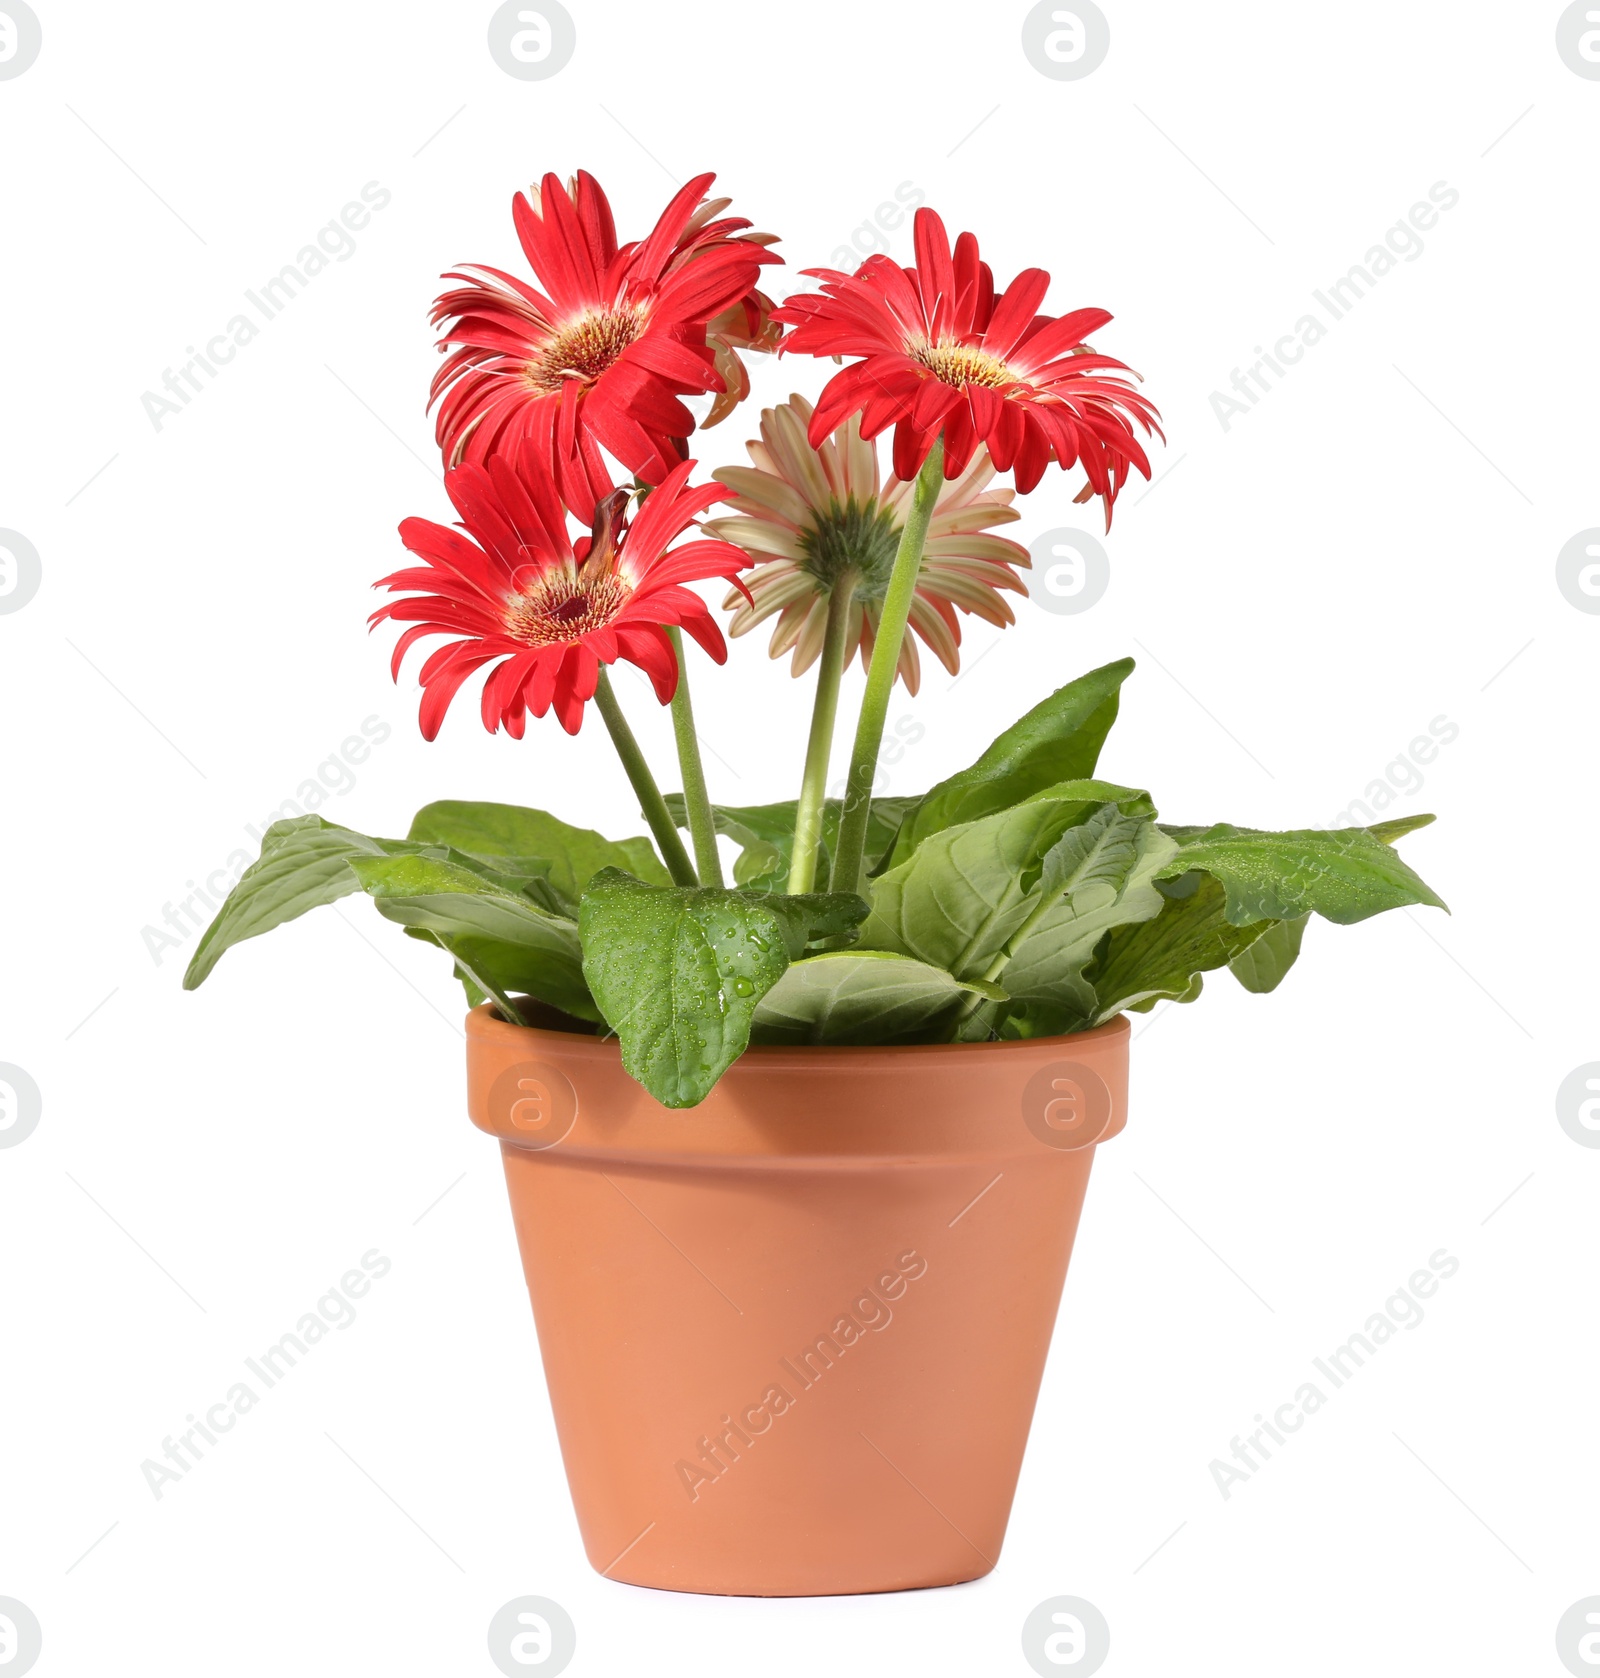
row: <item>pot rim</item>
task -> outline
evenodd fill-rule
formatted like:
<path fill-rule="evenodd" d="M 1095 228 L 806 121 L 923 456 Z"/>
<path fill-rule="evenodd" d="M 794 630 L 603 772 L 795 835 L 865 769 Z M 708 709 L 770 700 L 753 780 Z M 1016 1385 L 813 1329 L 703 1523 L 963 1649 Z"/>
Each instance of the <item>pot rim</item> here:
<path fill-rule="evenodd" d="M 1125 1123 L 1128 1021 L 1121 1017 L 1086 1032 L 1046 1038 L 980 1043 L 873 1046 L 758 1046 L 734 1062 L 685 1124 L 689 1109 L 662 1106 L 624 1069 L 618 1039 L 504 1021 L 487 1003 L 467 1015 L 468 1111 L 473 1123 L 515 1151 L 555 1164 L 602 1164 L 699 1168 L 850 1170 L 989 1163 L 1068 1155 L 1118 1134 Z M 1063 1063 L 1083 1062 L 1105 1089 L 1108 1106 L 1096 1128 L 1070 1144 L 1040 1130 L 1025 1105 L 1035 1084 Z M 505 1080 L 530 1077 L 535 1065 L 546 1090 L 533 1124 L 520 1117 Z M 953 1103 L 945 1095 L 958 1087 L 966 1093 Z"/>

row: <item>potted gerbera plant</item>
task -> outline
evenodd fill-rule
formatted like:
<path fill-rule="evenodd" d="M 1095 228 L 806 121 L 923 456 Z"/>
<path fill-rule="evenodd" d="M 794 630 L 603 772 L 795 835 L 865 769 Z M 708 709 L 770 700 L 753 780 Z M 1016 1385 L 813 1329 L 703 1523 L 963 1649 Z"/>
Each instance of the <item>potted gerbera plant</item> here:
<path fill-rule="evenodd" d="M 754 1594 L 856 1592 L 955 1582 L 990 1570 L 1001 1543 L 1094 1149 L 1125 1123 L 1128 1011 L 1197 996 L 1203 973 L 1226 967 L 1251 991 L 1271 991 L 1295 960 L 1311 914 L 1341 923 L 1437 898 L 1391 847 L 1420 818 L 1369 828 L 1278 833 L 1162 822 L 1147 791 L 1095 776 L 1131 660 L 1096 669 L 1035 702 L 978 760 L 917 797 L 871 796 L 892 684 L 919 685 L 919 642 L 955 671 L 963 612 L 1006 625 L 1027 551 L 996 533 L 1049 468 L 1079 472 L 1108 519 L 1158 420 L 1126 366 L 1089 345 L 1111 318 L 1098 308 L 1045 315 L 1048 275 L 1032 268 L 998 291 L 973 239 L 918 210 L 913 268 L 877 255 L 775 308 L 756 286 L 773 244 L 691 180 L 644 239 L 619 244 L 606 195 L 585 174 L 514 199 L 515 226 L 536 284 L 493 268 L 458 272 L 434 311 L 444 358 L 432 390 L 456 527 L 408 518 L 399 533 L 415 562 L 387 577 L 376 620 L 402 623 L 393 668 L 420 639 L 436 642 L 421 668 L 421 731 L 432 741 L 470 677 L 485 727 L 522 737 L 530 714 L 578 733 L 592 701 L 636 795 L 648 835 L 612 839 L 532 807 L 431 803 L 401 839 L 372 838 L 312 816 L 277 823 L 202 941 L 185 982 L 197 986 L 229 946 L 353 891 L 450 958 L 468 996 L 468 1111 L 501 1147 L 561 1445 L 589 1558 L 609 1577 L 675 1589 Z M 816 674 L 815 707 L 793 800 L 740 809 L 711 802 L 692 724 L 684 636 L 721 664 L 727 645 L 696 583 L 727 582 L 734 634 L 775 618 L 771 651 Z M 750 462 L 698 478 L 685 397 L 714 397 L 707 423 L 723 419 L 749 391 L 741 355 L 769 349 L 839 361 L 814 403 L 799 395 L 763 414 Z M 631 731 L 607 672 L 620 660 L 640 667 L 673 715 L 681 791 L 666 795 Z M 858 651 L 867 671 L 841 799 L 825 796 L 843 672 Z M 875 439 L 893 429 L 888 475 Z M 719 842 L 739 852 L 726 881 Z"/>

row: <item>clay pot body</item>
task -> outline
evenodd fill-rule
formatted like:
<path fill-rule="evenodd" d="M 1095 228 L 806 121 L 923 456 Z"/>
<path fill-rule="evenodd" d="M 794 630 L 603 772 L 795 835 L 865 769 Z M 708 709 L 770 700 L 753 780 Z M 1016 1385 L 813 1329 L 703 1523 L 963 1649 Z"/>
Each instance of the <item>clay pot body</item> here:
<path fill-rule="evenodd" d="M 1096 1144 L 1126 1122 L 1127 1021 L 1068 1037 L 1021 1042 L 890 1048 L 759 1048 L 746 1052 L 698 1108 L 670 1112 L 624 1073 L 616 1041 L 508 1024 L 483 1007 L 468 1017 L 469 1113 L 500 1144 L 563 1459 L 589 1561 L 606 1576 L 644 1586 L 719 1594 L 802 1595 L 871 1592 L 955 1583 L 988 1573 L 1000 1552 Z"/>

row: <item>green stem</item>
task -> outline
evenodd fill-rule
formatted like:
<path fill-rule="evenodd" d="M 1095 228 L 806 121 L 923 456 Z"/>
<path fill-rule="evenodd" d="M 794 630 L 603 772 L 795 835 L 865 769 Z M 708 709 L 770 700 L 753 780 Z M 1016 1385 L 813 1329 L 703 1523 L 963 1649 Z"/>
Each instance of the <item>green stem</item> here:
<path fill-rule="evenodd" d="M 695 887 L 699 881 L 660 791 L 635 737 L 620 708 L 605 668 L 599 671 L 595 700 L 673 881 L 680 886 Z"/>
<path fill-rule="evenodd" d="M 942 436 L 936 440 L 916 480 L 878 624 L 855 738 L 831 882 L 833 891 L 856 892 L 860 882 L 877 763 L 887 711 L 919 572 L 929 524 L 941 488 L 944 452 Z"/>
<path fill-rule="evenodd" d="M 682 634 L 676 626 L 667 630 L 678 662 L 679 677 L 671 708 L 684 798 L 699 877 L 702 885 L 721 888 L 724 882 L 716 837 L 715 820 L 710 802 L 694 723 Z"/>
<path fill-rule="evenodd" d="M 829 602 L 801 790 L 797 808 L 793 850 L 787 888 L 791 895 L 813 890 L 825 802 L 826 779 L 838 706 L 839 689 L 845 660 L 845 642 L 853 610 L 857 572 L 848 569 L 834 580 Z"/>

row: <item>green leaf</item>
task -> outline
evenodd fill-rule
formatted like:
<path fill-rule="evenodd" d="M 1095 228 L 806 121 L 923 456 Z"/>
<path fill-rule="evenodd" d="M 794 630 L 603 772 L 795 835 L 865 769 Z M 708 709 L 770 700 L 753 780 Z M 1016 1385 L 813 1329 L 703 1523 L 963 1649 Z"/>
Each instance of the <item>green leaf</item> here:
<path fill-rule="evenodd" d="M 1101 747 L 1117 715 L 1120 686 L 1135 667 L 1129 658 L 1098 668 L 1055 692 L 1000 735 L 973 765 L 933 787 L 898 831 L 891 865 L 901 865 L 931 834 L 1011 807 L 1058 783 L 1092 777 Z"/>
<path fill-rule="evenodd" d="M 1421 813 L 1378 822 L 1363 829 L 1375 838 L 1389 844 L 1406 835 L 1432 824 L 1437 819 L 1432 813 Z M 1181 843 L 1186 843 L 1212 831 L 1212 827 L 1204 824 L 1186 826 L 1162 823 L 1163 830 Z M 1337 832 L 1350 830 L 1316 830 Z"/>
<path fill-rule="evenodd" d="M 1040 906 L 1013 944 L 1011 957 L 998 976 L 1013 999 L 1010 1013 L 1028 1020 L 1025 1036 L 1051 1035 L 1081 1028 L 1095 1017 L 1098 997 L 1083 973 L 1105 934 L 1117 927 L 1149 921 L 1161 913 L 1168 903 L 1154 883 L 1178 847 L 1151 819 L 1125 813 L 1117 804 L 1105 804 L 1063 835 L 1047 858 L 1040 886 Z"/>
<path fill-rule="evenodd" d="M 748 889 L 783 891 L 788 877 L 788 863 L 782 851 L 777 847 L 763 841 L 758 841 L 744 849 L 734 863 L 732 873 L 736 886 Z"/>
<path fill-rule="evenodd" d="M 1146 794 L 1104 782 L 1080 779 L 1051 787 L 1015 807 L 943 829 L 924 840 L 910 858 L 870 883 L 872 913 L 862 930 L 860 947 L 905 953 L 967 981 L 983 979 L 1038 904 L 1037 894 L 1053 848 L 1066 832 L 1106 804 L 1119 805 L 1130 815 L 1153 815 Z"/>
<path fill-rule="evenodd" d="M 408 836 L 409 840 L 448 846 L 481 860 L 500 873 L 513 876 L 536 871 L 548 879 L 548 893 L 538 893 L 554 911 L 575 919 L 583 888 L 602 868 L 617 867 L 651 883 L 668 884 L 671 878 L 646 837 L 612 841 L 592 830 L 574 827 L 541 810 L 503 804 L 439 800 L 416 813 Z M 528 866 L 535 862 L 544 865 L 536 870 Z"/>
<path fill-rule="evenodd" d="M 624 1068 L 667 1108 L 697 1105 L 747 1045 L 756 1006 L 812 940 L 847 934 L 866 912 L 866 903 L 848 894 L 812 894 L 790 897 L 747 891 L 653 886 L 612 868 L 592 880 L 579 908 L 585 975 L 605 1018 L 621 1040 Z"/>
<path fill-rule="evenodd" d="M 1267 919 L 1292 919 L 1313 911 L 1338 924 L 1352 924 L 1387 909 L 1416 904 L 1445 907 L 1444 903 L 1403 861 L 1391 847 L 1364 828 L 1270 832 L 1218 824 L 1191 836 L 1180 828 L 1180 848 L 1162 876 L 1170 878 L 1198 868 L 1218 879 L 1227 891 L 1227 919 L 1236 926 Z"/>
<path fill-rule="evenodd" d="M 185 974 L 184 989 L 194 990 L 207 978 L 224 952 L 233 946 L 361 889 L 348 864 L 353 858 L 391 855 L 415 848 L 403 842 L 374 839 L 325 821 L 314 814 L 275 823 L 264 833 L 260 858 L 247 868 L 202 937 Z"/>
<path fill-rule="evenodd" d="M 1245 989 L 1256 994 L 1266 994 L 1275 989 L 1298 957 L 1309 915 L 1274 923 L 1229 963 L 1230 969 Z"/>
<path fill-rule="evenodd" d="M 795 799 L 761 806 L 745 807 L 713 806 L 716 831 L 731 838 L 743 848 L 733 870 L 736 883 L 749 889 L 784 891 L 789 875 L 797 807 Z M 904 815 L 920 801 L 918 796 L 875 799 L 870 810 L 864 862 L 869 874 L 892 845 Z M 822 839 L 818 849 L 817 880 L 827 881 L 831 866 L 831 851 L 837 837 L 842 805 L 839 799 L 827 799 L 824 804 Z M 687 829 L 688 823 L 682 794 L 672 793 L 665 799 L 676 826 Z"/>
<path fill-rule="evenodd" d="M 757 1043 L 869 1045 L 938 1040 L 938 1027 L 965 998 L 973 995 L 1003 1003 L 1006 993 L 993 984 L 961 982 L 943 970 L 892 952 L 848 950 L 822 953 L 793 962 L 756 1006 L 750 1039 Z"/>
<path fill-rule="evenodd" d="M 547 912 L 508 882 L 459 863 L 423 855 L 351 858 L 348 866 L 384 916 L 403 926 L 427 931 L 497 1003 L 516 990 L 530 994 L 579 1018 L 593 1021 L 601 1018 L 583 977 L 581 950 L 576 923 Z"/>
<path fill-rule="evenodd" d="M 1373 824 L 1366 829 L 1370 834 L 1386 843 L 1392 844 L 1396 840 L 1433 823 L 1437 819 L 1432 813 L 1419 813 L 1408 816 L 1394 818 Z"/>
<path fill-rule="evenodd" d="M 1269 929 L 1268 921 L 1239 927 L 1228 919 L 1225 888 L 1207 873 L 1187 874 L 1162 890 L 1167 903 L 1154 919 L 1112 930 L 1087 973 L 1099 1006 L 1090 1024 L 1101 1024 L 1126 1008 L 1146 1008 L 1163 997 L 1189 1002 L 1200 994 L 1200 974 L 1230 963 Z"/>

